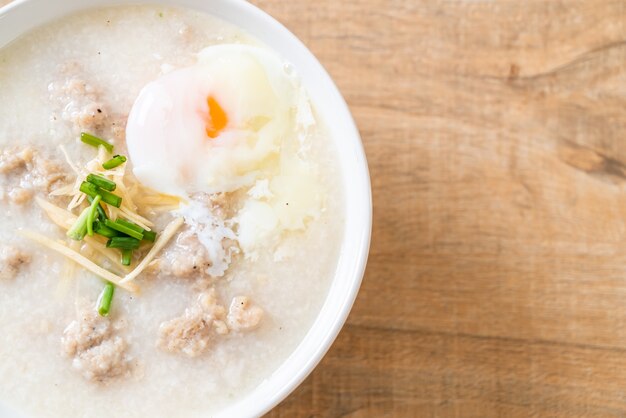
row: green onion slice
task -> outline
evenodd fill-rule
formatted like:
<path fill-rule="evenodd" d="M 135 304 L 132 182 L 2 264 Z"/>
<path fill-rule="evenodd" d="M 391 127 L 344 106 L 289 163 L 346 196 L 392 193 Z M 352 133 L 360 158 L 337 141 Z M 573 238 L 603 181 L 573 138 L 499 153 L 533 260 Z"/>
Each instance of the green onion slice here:
<path fill-rule="evenodd" d="M 113 145 L 102 139 L 88 133 L 82 131 L 81 136 L 81 140 L 83 143 L 97 147 L 102 145 L 109 153 L 113 152 Z"/>
<path fill-rule="evenodd" d="M 92 237 L 94 233 L 93 229 L 93 225 L 96 218 L 97 208 L 101 199 L 101 195 L 97 195 L 93 200 L 89 208 L 87 219 L 87 234 Z"/>
<path fill-rule="evenodd" d="M 108 316 L 110 309 L 114 293 L 115 287 L 111 282 L 107 282 L 102 292 L 99 297 L 97 305 L 98 305 L 98 311 L 99 315 L 104 317 Z"/>
<path fill-rule="evenodd" d="M 129 266 L 131 263 L 132 258 L 133 250 L 129 249 L 125 249 L 123 250 L 122 251 L 122 256 L 121 261 L 122 265 L 127 266 Z"/>
<path fill-rule="evenodd" d="M 142 234 L 143 236 L 143 240 L 154 242 L 156 238 L 156 233 L 152 231 L 149 231 L 134 223 L 124 219 L 118 218 L 115 222 L 121 225 L 134 230 Z"/>
<path fill-rule="evenodd" d="M 99 219 L 103 221 L 104 219 L 108 219 L 108 216 L 107 216 L 105 211 L 101 204 L 98 204 L 96 208 L 97 210 Z M 94 197 L 87 195 L 87 199 L 90 204 L 93 203 Z"/>
<path fill-rule="evenodd" d="M 104 190 L 109 191 L 114 191 L 116 188 L 116 183 L 104 177 L 94 174 L 90 174 L 86 177 L 87 182 L 91 183 L 99 187 Z"/>
<path fill-rule="evenodd" d="M 121 225 L 143 234 L 145 230 L 140 226 L 132 222 L 125 220 L 126 219 L 116 218 L 115 222 Z"/>
<path fill-rule="evenodd" d="M 143 239 L 143 233 L 139 232 L 134 229 L 124 225 L 117 220 L 116 221 L 112 221 L 108 219 L 104 221 L 105 226 L 106 226 L 117 231 L 139 240 Z"/>
<path fill-rule="evenodd" d="M 80 187 L 80 191 L 86 194 L 95 198 L 96 195 L 101 195 L 101 201 L 115 207 L 120 207 L 122 201 L 121 197 L 104 190 L 92 183 L 86 182 L 82 182 Z"/>
<path fill-rule="evenodd" d="M 117 248 L 125 250 L 133 250 L 138 248 L 140 244 L 140 240 L 130 237 L 111 237 L 107 242 L 106 247 L 111 248 Z"/>
<path fill-rule="evenodd" d="M 156 236 L 157 234 L 155 233 L 157 232 L 144 230 L 143 235 L 143 240 L 145 240 L 151 242 L 155 242 Z"/>
<path fill-rule="evenodd" d="M 71 239 L 79 241 L 83 239 L 87 233 L 87 221 L 90 211 L 90 207 L 83 210 L 74 223 L 70 229 L 68 230 L 66 235 Z"/>
<path fill-rule="evenodd" d="M 94 233 L 98 234 L 107 238 L 110 238 L 123 235 L 121 233 L 105 226 L 103 222 L 101 221 L 96 221 L 93 227 Z"/>
<path fill-rule="evenodd" d="M 104 169 L 109 170 L 117 167 L 123 164 L 127 161 L 127 157 L 120 155 L 115 155 L 109 160 L 103 163 L 102 166 Z"/>

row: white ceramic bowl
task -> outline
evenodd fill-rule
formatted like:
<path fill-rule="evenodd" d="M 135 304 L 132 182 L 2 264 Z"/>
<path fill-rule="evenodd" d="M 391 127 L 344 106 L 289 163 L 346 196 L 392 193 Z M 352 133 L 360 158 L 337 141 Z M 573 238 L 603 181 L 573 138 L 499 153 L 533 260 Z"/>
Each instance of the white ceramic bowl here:
<path fill-rule="evenodd" d="M 242 0 L 164 0 L 160 1 L 126 0 L 18 0 L 0 10 L 0 48 L 26 32 L 47 22 L 84 9 L 130 3 L 158 3 L 195 9 L 215 15 L 242 28 L 268 45 L 296 67 L 309 93 L 318 113 L 327 125 L 340 155 L 340 161 L 346 198 L 346 216 L 345 233 L 338 265 L 328 296 L 314 324 L 298 347 L 278 369 L 247 396 L 217 416 L 222 417 L 252 417 L 264 414 L 281 401 L 300 384 L 319 362 L 337 336 L 347 317 L 358 291 L 364 273 L 369 247 L 372 214 L 370 182 L 367 165 L 359 134 L 344 99 L 327 73 L 315 57 L 296 37 L 277 21 L 256 7 Z M 0 407 L 0 416 L 14 416 Z"/>

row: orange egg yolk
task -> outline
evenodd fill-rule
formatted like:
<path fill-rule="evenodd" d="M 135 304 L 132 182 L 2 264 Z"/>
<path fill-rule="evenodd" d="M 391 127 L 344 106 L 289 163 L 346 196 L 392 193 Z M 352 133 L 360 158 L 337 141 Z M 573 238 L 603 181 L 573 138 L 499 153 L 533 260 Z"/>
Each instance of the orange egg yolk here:
<path fill-rule="evenodd" d="M 215 98 L 209 96 L 207 100 L 209 112 L 209 118 L 206 125 L 206 133 L 209 138 L 216 138 L 226 126 L 228 123 L 228 119 L 227 114 Z"/>

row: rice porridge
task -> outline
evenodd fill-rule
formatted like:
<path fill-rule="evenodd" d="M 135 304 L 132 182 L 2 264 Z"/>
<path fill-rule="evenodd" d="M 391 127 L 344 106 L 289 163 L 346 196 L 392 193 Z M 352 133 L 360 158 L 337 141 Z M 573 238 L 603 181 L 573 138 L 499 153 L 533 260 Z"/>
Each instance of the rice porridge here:
<path fill-rule="evenodd" d="M 32 417 L 112 417 L 109 405 L 115 405 L 115 417 L 190 417 L 211 415 L 241 398 L 262 382 L 290 355 L 309 329 L 322 305 L 335 270 L 342 238 L 344 211 L 336 152 L 299 82 L 296 69 L 240 29 L 210 16 L 189 10 L 152 6 L 125 6 L 83 12 L 41 27 L 0 50 L 0 204 L 4 215 L 0 224 L 0 326 L 3 337 L 0 352 L 0 402 Z"/>

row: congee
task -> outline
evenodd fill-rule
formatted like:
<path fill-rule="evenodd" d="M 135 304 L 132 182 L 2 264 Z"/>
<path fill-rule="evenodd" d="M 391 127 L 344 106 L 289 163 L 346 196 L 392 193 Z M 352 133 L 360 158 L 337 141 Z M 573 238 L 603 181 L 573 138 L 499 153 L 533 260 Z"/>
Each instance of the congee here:
<path fill-rule="evenodd" d="M 212 16 L 189 10 L 152 6 L 125 6 L 81 12 L 36 29 L 0 50 L 0 320 L 0 403 L 33 417 L 203 417 L 234 403 L 260 384 L 290 355 L 311 326 L 325 299 L 338 260 L 344 219 L 340 173 L 333 144 L 299 80 L 297 69 L 244 31 Z"/>

